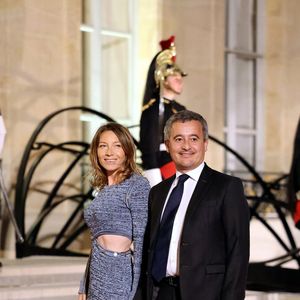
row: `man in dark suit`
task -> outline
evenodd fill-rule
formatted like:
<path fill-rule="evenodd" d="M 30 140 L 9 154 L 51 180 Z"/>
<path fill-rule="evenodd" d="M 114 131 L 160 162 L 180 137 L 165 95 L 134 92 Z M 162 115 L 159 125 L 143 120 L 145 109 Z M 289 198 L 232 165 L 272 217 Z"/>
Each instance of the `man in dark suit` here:
<path fill-rule="evenodd" d="M 170 117 L 165 127 L 164 134 L 165 144 L 176 166 L 176 175 L 160 183 L 152 188 L 149 195 L 149 221 L 145 237 L 146 269 L 145 278 L 147 299 L 167 300 L 171 299 L 194 300 L 239 300 L 244 299 L 249 255 L 249 211 L 241 180 L 235 177 L 220 173 L 210 168 L 205 164 L 204 159 L 208 144 L 208 128 L 205 120 L 200 114 L 185 110 L 177 113 Z"/>

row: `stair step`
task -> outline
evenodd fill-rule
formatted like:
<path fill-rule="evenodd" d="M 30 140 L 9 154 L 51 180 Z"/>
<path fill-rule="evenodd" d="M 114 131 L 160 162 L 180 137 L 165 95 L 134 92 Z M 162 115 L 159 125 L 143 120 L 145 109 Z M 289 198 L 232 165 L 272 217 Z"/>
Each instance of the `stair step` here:
<path fill-rule="evenodd" d="M 12 287 L 0 288 L 0 299 L 5 300 L 37 299 L 58 300 L 75 300 L 78 292 L 78 282 L 76 285 L 74 282 L 73 286 L 67 285 L 66 284 L 58 285 L 58 284 L 51 286 L 51 284 L 47 285 L 24 286 Z"/>
<path fill-rule="evenodd" d="M 17 300 L 26 299 L 68 300 L 72 300 L 76 299 L 79 286 L 79 282 L 84 272 L 86 262 L 88 258 L 82 257 L 55 257 L 37 256 L 19 259 L 1 259 L 2 266 L 0 269 L 0 299 L 6 300 L 11 299 Z"/>

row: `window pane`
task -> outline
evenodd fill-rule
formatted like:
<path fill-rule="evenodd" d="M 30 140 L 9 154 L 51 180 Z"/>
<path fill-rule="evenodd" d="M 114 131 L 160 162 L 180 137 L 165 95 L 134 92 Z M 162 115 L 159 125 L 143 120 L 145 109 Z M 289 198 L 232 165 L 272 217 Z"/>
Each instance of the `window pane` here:
<path fill-rule="evenodd" d="M 102 29 L 108 29 L 113 31 L 128 32 L 130 28 L 129 23 L 128 9 L 130 2 L 130 0 L 102 0 L 101 3 L 101 25 Z"/>
<path fill-rule="evenodd" d="M 254 89 L 253 74 L 253 61 L 248 60 L 236 59 L 235 62 L 236 88 L 236 105 L 237 118 L 236 121 L 237 128 L 242 128 L 253 129 L 254 125 L 254 94 L 253 87 Z"/>
<path fill-rule="evenodd" d="M 255 146 L 255 141 L 254 136 L 248 135 L 237 134 L 237 140 L 236 147 L 234 150 L 244 158 L 250 165 L 254 166 L 255 164 L 255 159 L 254 155 L 255 151 L 254 152 Z M 234 155 L 227 153 L 227 167 L 225 167 L 231 171 L 244 171 L 248 170 L 245 167 Z"/>
<path fill-rule="evenodd" d="M 128 40 L 123 38 L 110 37 L 106 36 L 102 36 L 102 76 L 101 74 L 102 82 L 102 98 L 105 112 L 114 118 L 129 118 L 128 109 L 127 105 L 128 101 Z"/>
<path fill-rule="evenodd" d="M 229 6 L 230 8 L 228 17 L 230 18 L 229 22 L 230 30 L 228 33 L 228 42 L 227 46 L 232 49 L 236 48 L 238 49 L 242 49 L 245 51 L 253 51 L 253 25 L 252 21 L 254 21 L 252 12 L 253 10 L 253 0 L 235 0 L 233 1 L 229 1 Z"/>
<path fill-rule="evenodd" d="M 254 147 L 254 137 L 250 135 L 244 135 L 238 134 L 237 137 L 237 145 L 238 145 L 237 149 L 239 153 L 242 153 L 242 155 L 252 166 L 254 163 L 254 152 L 255 154 Z"/>

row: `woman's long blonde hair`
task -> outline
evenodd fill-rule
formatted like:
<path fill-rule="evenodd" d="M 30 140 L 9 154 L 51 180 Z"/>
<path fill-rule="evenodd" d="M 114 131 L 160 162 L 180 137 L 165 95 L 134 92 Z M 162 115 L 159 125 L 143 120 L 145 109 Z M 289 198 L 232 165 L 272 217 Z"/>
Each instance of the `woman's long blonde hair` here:
<path fill-rule="evenodd" d="M 97 151 L 99 146 L 99 142 L 101 134 L 106 131 L 112 131 L 118 138 L 120 142 L 126 157 L 124 167 L 117 172 L 116 177 L 116 183 L 120 183 L 129 177 L 133 173 L 140 173 L 135 161 L 135 146 L 132 138 L 127 128 L 117 123 L 107 123 L 99 128 L 93 138 L 90 148 L 90 158 L 92 169 L 91 174 L 92 172 L 91 184 L 94 188 L 101 189 L 108 184 L 108 180 L 107 176 L 106 171 L 101 165 L 99 161 Z"/>

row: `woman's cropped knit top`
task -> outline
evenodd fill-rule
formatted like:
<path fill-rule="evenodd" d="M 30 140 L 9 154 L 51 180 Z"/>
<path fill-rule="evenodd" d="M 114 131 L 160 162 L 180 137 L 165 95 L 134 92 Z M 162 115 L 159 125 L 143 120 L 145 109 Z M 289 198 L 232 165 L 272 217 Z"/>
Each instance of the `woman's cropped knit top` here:
<path fill-rule="evenodd" d="M 140 274 L 143 240 L 148 214 L 148 196 L 150 189 L 149 181 L 144 177 L 138 174 L 132 174 L 130 177 L 119 184 L 107 186 L 97 192 L 94 199 L 84 212 L 84 217 L 87 224 L 91 231 L 92 239 L 95 239 L 101 235 L 106 234 L 120 235 L 128 237 L 133 242 L 134 248 L 133 257 L 134 255 L 132 295 L 134 295 L 137 287 Z"/>
<path fill-rule="evenodd" d="M 147 220 L 147 203 L 149 190 L 150 188 L 147 179 L 134 173 L 132 176 L 119 184 L 104 187 L 103 189 L 97 192 L 95 198 L 89 206 L 84 212 L 84 217 L 86 222 L 90 229 L 93 240 L 94 239 L 103 234 L 110 234 L 126 236 L 131 240 L 133 240 L 134 229 L 143 232 L 144 228 L 143 228 Z M 133 227 L 135 226 L 142 227 L 139 229 Z"/>

